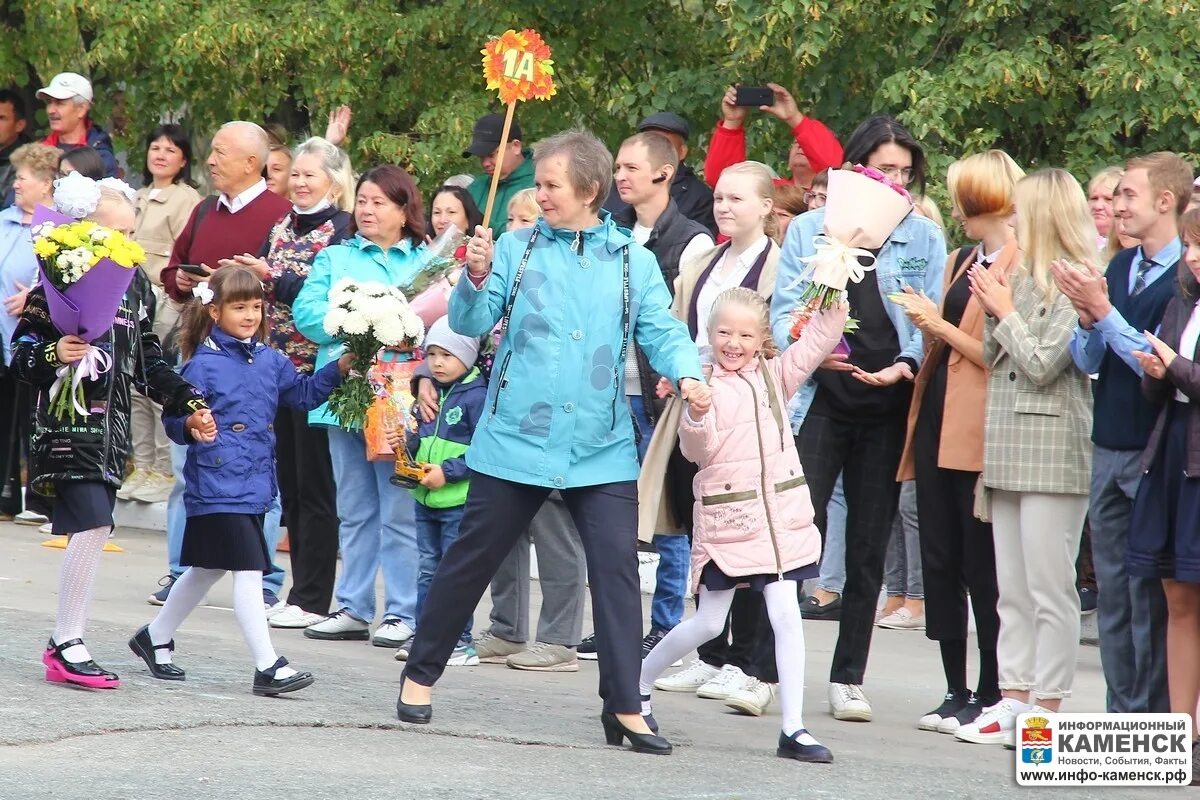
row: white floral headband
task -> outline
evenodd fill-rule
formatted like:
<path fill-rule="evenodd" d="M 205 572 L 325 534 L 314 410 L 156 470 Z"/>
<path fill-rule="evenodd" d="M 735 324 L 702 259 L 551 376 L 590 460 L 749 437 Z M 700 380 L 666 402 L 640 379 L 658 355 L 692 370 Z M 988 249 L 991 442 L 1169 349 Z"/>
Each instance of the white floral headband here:
<path fill-rule="evenodd" d="M 134 190 L 122 180 L 110 177 L 95 181 L 76 171 L 54 181 L 54 206 L 59 212 L 78 220 L 83 219 L 95 212 L 101 198 L 101 188 L 106 187 L 119 192 L 132 203 L 135 196 Z"/>
<path fill-rule="evenodd" d="M 209 287 L 209 282 L 205 281 L 197 284 L 192 290 L 193 296 L 200 299 L 202 305 L 207 305 L 212 303 L 215 297 L 213 290 Z"/>

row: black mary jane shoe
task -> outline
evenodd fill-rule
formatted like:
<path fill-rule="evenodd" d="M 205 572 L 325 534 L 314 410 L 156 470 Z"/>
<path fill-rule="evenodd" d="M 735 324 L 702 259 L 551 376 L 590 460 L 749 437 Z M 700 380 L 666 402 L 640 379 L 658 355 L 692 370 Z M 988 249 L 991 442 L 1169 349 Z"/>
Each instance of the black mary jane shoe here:
<path fill-rule="evenodd" d="M 120 684 L 119 677 L 114 673 L 102 668 L 93 660 L 78 662 L 70 662 L 64 658 L 63 651 L 75 646 L 83 646 L 83 639 L 76 638 L 57 645 L 51 637 L 41 661 L 45 667 L 45 678 L 48 682 L 65 683 L 92 688 L 117 688 Z"/>
<path fill-rule="evenodd" d="M 655 734 L 659 734 L 659 727 L 652 713 L 643 712 L 642 716 L 651 732 Z M 643 703 L 649 702 L 650 698 L 650 695 L 642 695 L 641 699 Z"/>
<path fill-rule="evenodd" d="M 613 712 L 602 712 L 601 719 L 607 744 L 613 746 L 621 746 L 624 739 L 628 739 L 633 751 L 641 753 L 663 755 L 670 755 L 673 749 L 671 742 L 656 734 L 644 734 L 631 731 L 623 725 Z"/>
<path fill-rule="evenodd" d="M 154 652 L 160 649 L 165 649 L 172 653 L 174 652 L 174 641 L 159 645 L 153 645 L 147 624 L 138 630 L 128 643 L 131 650 L 145 662 L 153 677 L 163 680 L 180 681 L 185 680 L 185 671 L 173 663 L 168 662 L 162 664 L 156 663 Z"/>
<path fill-rule="evenodd" d="M 314 682 L 314 676 L 309 672 L 299 672 L 289 677 L 281 679 L 275 677 L 277 670 L 288 665 L 287 659 L 280 657 L 270 669 L 261 671 L 255 670 L 252 693 L 259 696 L 272 696 L 295 691 L 308 687 Z"/>
<path fill-rule="evenodd" d="M 397 701 L 397 716 L 400 721 L 412 724 L 428 724 L 432 717 L 432 704 L 408 704 L 402 700 L 403 695 L 404 679 L 402 678 L 400 691 Z"/>
<path fill-rule="evenodd" d="M 806 729 L 801 729 L 790 737 L 781 731 L 777 751 L 777 756 L 809 763 L 832 763 L 834 759 L 831 750 L 820 743 L 808 745 L 800 743 L 797 739 L 803 734 L 807 733 Z"/>

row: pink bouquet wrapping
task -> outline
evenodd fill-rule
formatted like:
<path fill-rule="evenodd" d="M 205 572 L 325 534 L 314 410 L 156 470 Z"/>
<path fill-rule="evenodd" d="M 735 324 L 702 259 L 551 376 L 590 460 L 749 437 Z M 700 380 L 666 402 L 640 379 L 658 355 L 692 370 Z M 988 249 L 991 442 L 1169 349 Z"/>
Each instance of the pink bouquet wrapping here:
<path fill-rule="evenodd" d="M 447 314 L 450 294 L 460 274 L 465 258 L 466 236 L 452 223 L 429 247 L 429 257 L 424 268 L 410 286 L 411 298 L 409 306 L 423 321 L 427 329 L 436 321 Z"/>
<path fill-rule="evenodd" d="M 799 300 L 799 307 L 811 306 L 813 311 L 830 308 L 840 302 L 848 283 L 861 281 L 866 271 L 874 268 L 875 256 L 869 250 L 880 248 L 903 219 L 911 212 L 913 204 L 907 191 L 873 168 L 857 166 L 852 170 L 830 170 L 823 231 L 814 238 L 814 254 L 800 259 L 806 266 L 796 281 L 808 280 L 809 284 Z"/>
<path fill-rule="evenodd" d="M 136 267 L 146 259 L 142 248 L 118 232 L 87 221 L 78 221 L 40 205 L 33 216 L 34 251 L 39 261 L 40 277 L 52 323 L 60 332 L 92 342 L 106 334 L 114 323 L 122 300 L 134 277 Z M 86 379 L 95 381 L 111 368 L 111 357 L 102 349 L 93 345 L 79 362 L 61 367 L 51 390 L 51 412 L 60 419 L 90 415 L 84 399 L 82 382 Z"/>

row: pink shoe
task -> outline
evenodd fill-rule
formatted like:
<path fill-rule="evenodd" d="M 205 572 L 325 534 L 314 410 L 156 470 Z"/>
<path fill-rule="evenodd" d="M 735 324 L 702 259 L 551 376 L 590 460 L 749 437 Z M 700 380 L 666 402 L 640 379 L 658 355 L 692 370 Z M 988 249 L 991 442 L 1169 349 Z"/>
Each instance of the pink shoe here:
<path fill-rule="evenodd" d="M 62 655 L 63 650 L 83 643 L 82 639 L 76 639 L 57 645 L 51 639 L 42 657 L 42 661 L 46 668 L 45 678 L 48 682 L 59 683 L 69 683 L 90 688 L 118 688 L 120 681 L 117 675 L 102 668 L 92 660 L 84 662 L 67 662 Z"/>

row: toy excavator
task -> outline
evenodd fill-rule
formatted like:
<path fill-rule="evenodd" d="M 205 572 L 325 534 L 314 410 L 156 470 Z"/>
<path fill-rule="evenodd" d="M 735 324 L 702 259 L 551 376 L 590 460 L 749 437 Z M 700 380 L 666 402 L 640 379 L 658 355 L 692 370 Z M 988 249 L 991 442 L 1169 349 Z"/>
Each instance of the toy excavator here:
<path fill-rule="evenodd" d="M 389 479 L 390 483 L 396 486 L 404 488 L 415 488 L 431 469 L 431 465 L 417 461 L 410 456 L 405 448 L 401 448 L 396 453 L 396 460 L 393 474 Z"/>

